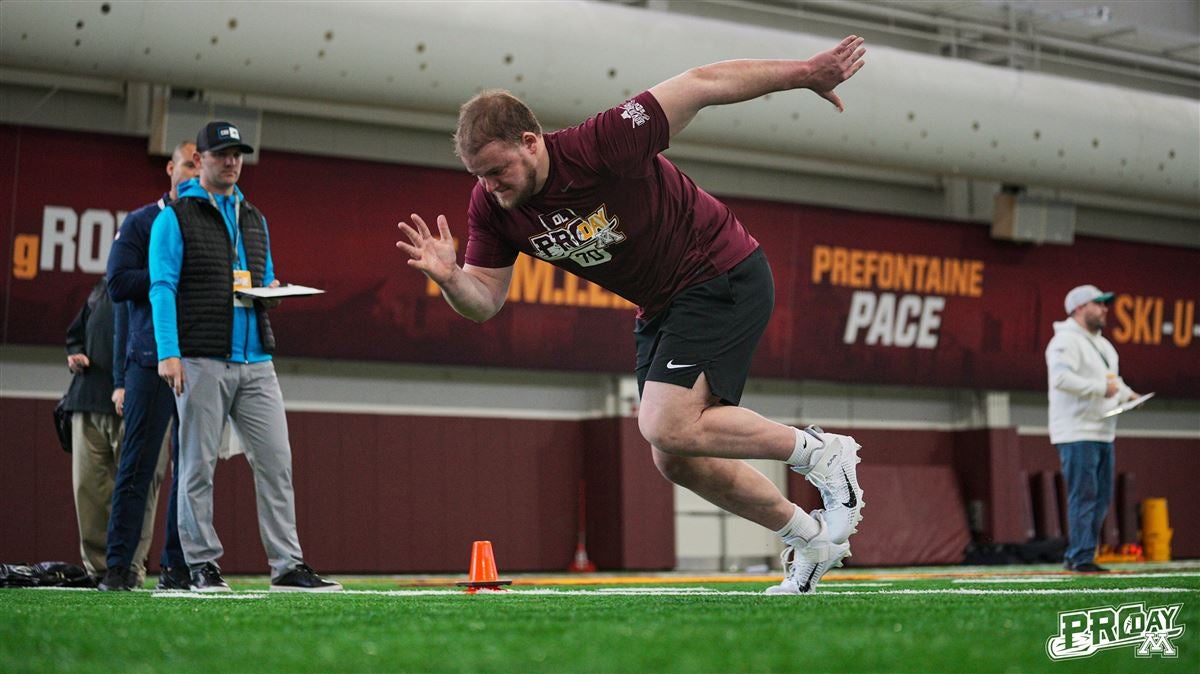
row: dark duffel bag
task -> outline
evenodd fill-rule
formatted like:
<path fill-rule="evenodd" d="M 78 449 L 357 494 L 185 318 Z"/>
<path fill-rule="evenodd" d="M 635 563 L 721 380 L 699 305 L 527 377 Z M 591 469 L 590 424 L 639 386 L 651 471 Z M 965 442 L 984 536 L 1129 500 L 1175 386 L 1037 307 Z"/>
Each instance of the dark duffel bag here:
<path fill-rule="evenodd" d="M 36 587 L 39 583 L 39 574 L 32 566 L 24 565 L 20 565 L 0 564 L 0 587 Z"/>
<path fill-rule="evenodd" d="M 53 562 L 43 562 L 31 565 L 0 564 L 0 587 L 95 587 L 95 581 L 81 566 L 55 561 Z"/>
<path fill-rule="evenodd" d="M 60 444 L 64 451 L 70 453 L 72 450 L 72 412 L 65 410 L 66 396 L 60 399 L 53 412 L 54 425 Z"/>
<path fill-rule="evenodd" d="M 50 562 L 41 562 L 31 566 L 39 574 L 39 587 L 95 587 L 95 581 L 82 566 L 56 561 Z"/>

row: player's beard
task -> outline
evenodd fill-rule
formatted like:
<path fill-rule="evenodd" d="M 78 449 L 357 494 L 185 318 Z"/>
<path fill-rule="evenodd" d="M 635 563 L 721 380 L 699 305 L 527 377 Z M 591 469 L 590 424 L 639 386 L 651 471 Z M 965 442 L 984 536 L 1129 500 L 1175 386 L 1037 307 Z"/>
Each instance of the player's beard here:
<path fill-rule="evenodd" d="M 505 198 L 493 193 L 501 207 L 507 209 L 513 209 L 520 206 L 533 196 L 536 186 L 536 163 L 530 158 L 528 161 L 523 161 L 524 169 L 521 184 L 513 187 L 511 197 Z"/>

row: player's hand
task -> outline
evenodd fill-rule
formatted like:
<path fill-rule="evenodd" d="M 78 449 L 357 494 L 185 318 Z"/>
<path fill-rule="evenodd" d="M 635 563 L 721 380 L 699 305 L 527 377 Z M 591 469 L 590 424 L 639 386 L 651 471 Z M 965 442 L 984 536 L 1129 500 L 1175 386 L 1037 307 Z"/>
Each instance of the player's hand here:
<path fill-rule="evenodd" d="M 114 389 L 111 399 L 114 405 L 117 416 L 123 416 L 123 408 L 125 396 L 125 387 Z"/>
<path fill-rule="evenodd" d="M 852 76 L 866 64 L 862 59 L 866 52 L 862 46 L 865 38 L 852 35 L 847 37 L 834 48 L 816 55 L 808 60 L 810 72 L 805 86 L 836 106 L 840 112 L 845 109 L 840 97 L 832 90 L 837 86 Z"/>
<path fill-rule="evenodd" d="M 1106 384 L 1105 398 L 1110 398 L 1116 395 L 1119 390 L 1119 387 L 1115 379 L 1109 379 Z"/>
<path fill-rule="evenodd" d="M 76 354 L 71 354 L 67 356 L 67 363 L 69 370 L 74 374 L 80 374 L 90 366 L 90 361 L 86 354 L 82 353 L 78 353 Z"/>
<path fill-rule="evenodd" d="M 449 230 L 445 215 L 438 215 L 437 222 L 440 236 L 433 236 L 423 219 L 418 214 L 411 214 L 412 226 L 402 221 L 397 226 L 409 242 L 401 240 L 396 242 L 396 247 L 409 256 L 408 265 L 423 272 L 439 285 L 448 282 L 457 269 L 455 244 Z"/>
<path fill-rule="evenodd" d="M 159 375 L 172 389 L 177 396 L 181 396 L 184 390 L 185 382 L 185 373 L 181 361 L 177 356 L 159 361 L 158 368 Z"/>

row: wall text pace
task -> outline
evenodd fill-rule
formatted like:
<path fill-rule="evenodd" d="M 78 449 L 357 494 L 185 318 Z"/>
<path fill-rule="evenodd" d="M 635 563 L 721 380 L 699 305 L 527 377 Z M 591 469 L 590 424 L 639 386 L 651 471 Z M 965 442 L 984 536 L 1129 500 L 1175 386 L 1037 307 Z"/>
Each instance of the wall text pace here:
<path fill-rule="evenodd" d="M 814 285 L 826 284 L 834 286 L 869 289 L 855 291 L 851 297 L 842 338 L 843 343 L 887 346 L 929 349 L 937 348 L 947 294 L 976 298 L 982 296 L 985 264 L 982 260 L 962 259 L 821 245 L 812 248 L 811 280 Z"/>

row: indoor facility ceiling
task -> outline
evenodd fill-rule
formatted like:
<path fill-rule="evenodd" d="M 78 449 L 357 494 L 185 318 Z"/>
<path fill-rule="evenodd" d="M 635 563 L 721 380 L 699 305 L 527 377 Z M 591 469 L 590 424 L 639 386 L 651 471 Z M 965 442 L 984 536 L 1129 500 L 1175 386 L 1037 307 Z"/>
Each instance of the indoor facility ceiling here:
<path fill-rule="evenodd" d="M 996 65 L 1065 75 L 1200 99 L 1200 3 L 1195 0 L 1162 0 L 1154 2 L 1113 1 L 1105 2 L 1084 1 L 916 0 L 662 0 L 606 0 L 615 3 L 655 10 L 717 17 L 728 20 L 833 36 L 849 31 L 867 34 L 871 42 Z"/>

